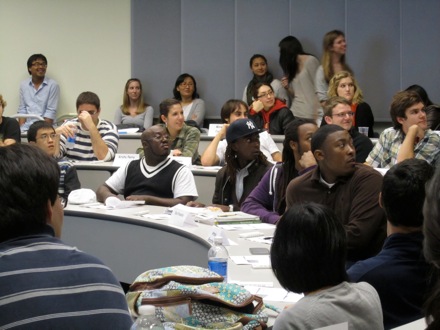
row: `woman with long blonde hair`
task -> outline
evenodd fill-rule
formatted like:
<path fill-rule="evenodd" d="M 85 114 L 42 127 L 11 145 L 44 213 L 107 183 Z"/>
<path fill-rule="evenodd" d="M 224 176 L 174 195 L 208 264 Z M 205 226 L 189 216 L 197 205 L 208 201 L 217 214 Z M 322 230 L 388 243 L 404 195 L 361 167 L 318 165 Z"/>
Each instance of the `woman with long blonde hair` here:
<path fill-rule="evenodd" d="M 327 98 L 328 84 L 335 73 L 342 71 L 353 72 L 346 63 L 345 59 L 346 49 L 346 42 L 344 33 L 339 30 L 332 30 L 325 34 L 323 41 L 323 53 L 321 61 L 321 65 L 316 72 L 315 85 L 317 95 L 320 102 L 323 103 Z"/>
<path fill-rule="evenodd" d="M 352 112 L 354 113 L 353 117 L 353 126 L 357 128 L 362 127 L 368 127 L 368 137 L 374 137 L 374 132 L 373 128 L 374 124 L 374 116 L 370 106 L 363 99 L 363 95 L 362 91 L 359 87 L 355 78 L 349 71 L 341 71 L 334 75 L 329 84 L 328 97 L 339 96 L 344 98 L 351 103 Z"/>
<path fill-rule="evenodd" d="M 131 78 L 125 83 L 123 98 L 123 104 L 115 111 L 114 124 L 119 125 L 128 125 L 138 127 L 142 130 L 146 129 L 152 125 L 154 112 L 153 108 L 144 101 L 143 94 L 142 84 L 140 80 L 136 78 Z"/>

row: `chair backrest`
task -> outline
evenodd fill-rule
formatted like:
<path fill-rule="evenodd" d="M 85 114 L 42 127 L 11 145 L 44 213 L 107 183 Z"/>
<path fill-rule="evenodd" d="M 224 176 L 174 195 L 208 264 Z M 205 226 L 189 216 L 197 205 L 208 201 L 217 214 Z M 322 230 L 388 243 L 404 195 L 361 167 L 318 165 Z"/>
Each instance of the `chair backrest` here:
<path fill-rule="evenodd" d="M 57 118 L 56 121 L 56 126 L 61 126 L 65 121 L 76 118 L 79 115 L 76 113 L 69 113 L 62 115 Z"/>
<path fill-rule="evenodd" d="M 40 120 L 44 120 L 44 118 L 39 115 L 33 114 L 13 114 L 15 115 L 11 115 L 10 118 L 32 118 Z"/>

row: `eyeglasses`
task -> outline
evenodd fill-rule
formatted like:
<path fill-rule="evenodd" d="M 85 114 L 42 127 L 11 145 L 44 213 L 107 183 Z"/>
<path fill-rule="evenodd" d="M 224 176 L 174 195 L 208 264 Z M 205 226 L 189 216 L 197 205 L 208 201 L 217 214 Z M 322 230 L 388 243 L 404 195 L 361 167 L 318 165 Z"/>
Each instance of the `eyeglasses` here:
<path fill-rule="evenodd" d="M 152 137 L 145 140 L 149 141 L 153 140 L 157 141 L 161 142 L 161 141 L 165 139 L 165 140 L 169 140 L 170 138 L 168 134 L 156 134 Z"/>
<path fill-rule="evenodd" d="M 274 91 L 269 91 L 267 92 L 262 94 L 256 97 L 259 98 L 265 98 L 269 96 L 273 96 L 274 95 Z"/>
<path fill-rule="evenodd" d="M 43 62 L 33 62 L 32 65 L 34 67 L 43 67 L 43 68 L 47 67 L 47 63 Z"/>
<path fill-rule="evenodd" d="M 193 87 L 194 85 L 193 83 L 182 82 L 182 83 L 178 85 L 181 87 Z"/>
<path fill-rule="evenodd" d="M 332 114 L 332 116 L 336 116 L 340 118 L 342 118 L 347 117 L 345 116 L 351 117 L 355 114 L 354 113 L 350 111 L 351 112 L 344 112 L 336 114 Z"/>
<path fill-rule="evenodd" d="M 39 137 L 37 137 L 37 139 L 46 140 L 50 139 L 49 138 L 53 140 L 54 139 L 55 139 L 57 135 L 56 133 L 52 133 L 50 134 L 43 134 Z"/>

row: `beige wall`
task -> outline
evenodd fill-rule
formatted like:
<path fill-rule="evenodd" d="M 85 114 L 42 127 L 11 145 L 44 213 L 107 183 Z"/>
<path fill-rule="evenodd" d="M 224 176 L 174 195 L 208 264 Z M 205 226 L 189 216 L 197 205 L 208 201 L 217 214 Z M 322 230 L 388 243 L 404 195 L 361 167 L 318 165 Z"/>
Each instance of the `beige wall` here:
<path fill-rule="evenodd" d="M 6 116 L 16 113 L 19 103 L 19 87 L 20 81 L 29 77 L 26 67 L 27 58 L 34 53 L 43 53 L 48 59 L 47 75 L 59 83 L 61 92 L 58 115 L 75 111 L 75 100 L 79 93 L 88 90 L 97 93 L 101 100 L 102 118 L 113 119 L 115 108 L 122 103 L 123 87 L 131 72 L 130 39 L 130 0 L 38 0 L 0 0 L 0 92 L 8 103 L 5 112 Z"/>

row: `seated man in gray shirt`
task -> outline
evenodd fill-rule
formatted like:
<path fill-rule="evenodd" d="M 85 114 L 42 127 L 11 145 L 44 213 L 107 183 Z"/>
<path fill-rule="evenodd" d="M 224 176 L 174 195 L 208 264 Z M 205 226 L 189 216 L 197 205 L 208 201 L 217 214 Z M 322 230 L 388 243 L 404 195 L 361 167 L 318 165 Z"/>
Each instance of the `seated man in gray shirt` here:
<path fill-rule="evenodd" d="M 169 155 L 169 137 L 165 129 L 158 124 L 147 129 L 141 136 L 141 140 L 145 156 L 138 160 L 132 161 L 118 169 L 103 185 L 98 188 L 97 193 L 98 201 L 109 203 L 113 198 L 113 203 L 118 194 L 123 194 L 126 200 L 144 200 L 145 204 L 163 206 L 173 206 L 180 203 L 185 204 L 196 199 L 198 195 L 193 174 L 189 168 L 168 157 Z"/>

